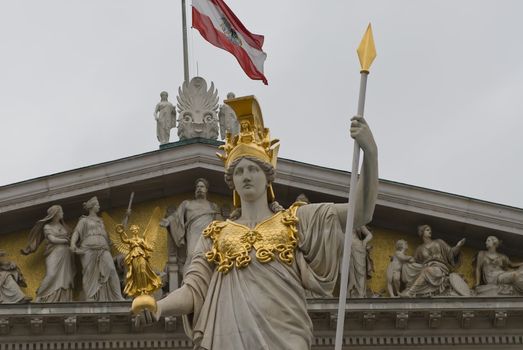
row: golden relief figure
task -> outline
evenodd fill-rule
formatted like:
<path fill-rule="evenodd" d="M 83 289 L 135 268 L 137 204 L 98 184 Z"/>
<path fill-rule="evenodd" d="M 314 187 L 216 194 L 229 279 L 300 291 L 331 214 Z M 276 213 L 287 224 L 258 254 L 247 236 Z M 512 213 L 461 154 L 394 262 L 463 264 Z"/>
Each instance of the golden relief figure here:
<path fill-rule="evenodd" d="M 159 223 L 162 217 L 161 209 L 156 206 L 143 233 L 138 225 L 131 225 L 127 233 L 124 224 L 117 224 L 114 229 L 109 231 L 115 249 L 120 253 L 124 255 L 124 261 L 127 269 L 124 293 L 134 298 L 132 308 L 133 312 L 138 312 L 145 308 L 154 311 L 156 308 L 156 301 L 150 295 L 162 286 L 161 278 L 156 274 L 151 265 L 150 259 L 155 247 L 159 230 Z"/>

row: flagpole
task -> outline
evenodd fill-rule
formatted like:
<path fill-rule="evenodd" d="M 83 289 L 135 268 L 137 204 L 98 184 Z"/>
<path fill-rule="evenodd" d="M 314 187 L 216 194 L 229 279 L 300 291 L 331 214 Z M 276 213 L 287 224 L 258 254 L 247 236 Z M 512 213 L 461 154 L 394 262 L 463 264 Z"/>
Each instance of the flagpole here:
<path fill-rule="evenodd" d="M 184 69 L 184 80 L 187 84 L 189 81 L 189 75 L 188 54 L 187 33 L 186 7 L 186 2 L 185 0 L 181 0 L 182 10 L 182 27 L 183 47 Z"/>
<path fill-rule="evenodd" d="M 351 176 L 350 180 L 349 197 L 344 243 L 341 271 L 340 291 L 339 300 L 335 345 L 335 350 L 342 350 L 344 329 L 345 314 L 347 299 L 348 276 L 354 225 L 354 219 L 356 200 L 356 191 L 359 167 L 360 153 L 360 147 L 356 140 L 354 140 L 353 157 Z M 365 101 L 367 81 L 370 66 L 376 55 L 372 33 L 371 25 L 369 25 L 357 51 L 361 65 L 361 71 L 360 86 L 358 104 L 358 116 L 363 116 L 364 112 Z"/>

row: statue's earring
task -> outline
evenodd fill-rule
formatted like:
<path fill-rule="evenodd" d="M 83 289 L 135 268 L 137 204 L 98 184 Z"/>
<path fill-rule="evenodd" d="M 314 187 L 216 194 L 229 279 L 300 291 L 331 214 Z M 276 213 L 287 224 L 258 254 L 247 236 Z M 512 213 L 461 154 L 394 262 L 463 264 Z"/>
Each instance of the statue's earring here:
<path fill-rule="evenodd" d="M 272 185 L 272 183 L 271 182 L 268 186 L 267 195 L 268 203 L 271 203 L 275 201 L 275 194 Z"/>
<path fill-rule="evenodd" d="M 240 208 L 241 206 L 241 200 L 239 195 L 236 190 L 233 190 L 233 206 L 236 208 Z"/>

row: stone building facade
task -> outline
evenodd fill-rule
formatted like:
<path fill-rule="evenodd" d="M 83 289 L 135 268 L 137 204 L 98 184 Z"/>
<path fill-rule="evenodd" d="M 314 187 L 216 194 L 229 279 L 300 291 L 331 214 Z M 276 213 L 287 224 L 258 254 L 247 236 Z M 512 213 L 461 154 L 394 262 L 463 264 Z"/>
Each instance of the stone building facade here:
<path fill-rule="evenodd" d="M 473 259 L 476 253 L 484 248 L 485 237 L 493 234 L 504 241 L 503 252 L 516 261 L 523 261 L 523 210 L 408 185 L 382 180 L 374 219 L 370 226 L 374 235 L 372 255 L 375 271 L 369 285 L 373 297 L 348 300 L 345 339 L 346 349 L 523 349 L 523 297 L 475 297 L 389 298 L 386 289 L 386 269 L 398 238 L 405 239 L 411 248 L 418 244 L 416 226 L 430 224 L 435 236 L 453 244 L 466 237 L 462 265 L 457 271 L 472 288 L 474 281 Z M 163 210 L 193 196 L 194 179 L 205 176 L 210 182 L 210 199 L 227 209 L 231 207 L 231 194 L 223 179 L 223 164 L 214 156 L 219 142 L 201 139 L 192 139 L 160 146 L 159 150 L 135 156 L 0 187 L 0 246 L 22 270 L 27 280 L 26 294 L 33 296 L 44 273 L 42 248 L 31 257 L 22 257 L 19 252 L 26 242 L 29 230 L 51 204 L 59 204 L 64 208 L 66 222 L 72 226 L 82 213 L 81 203 L 96 194 L 103 210 L 115 218 L 123 217 L 130 193 L 134 192 L 133 218 L 139 222 L 145 221 L 151 208 L 158 206 Z M 79 301 L 70 303 L 0 304 L 0 349 L 192 349 L 179 318 L 164 318 L 151 327 L 137 329 L 129 312 L 130 301 L 96 303 Z M 280 158 L 274 187 L 278 201 L 285 206 L 292 204 L 298 195 L 304 192 L 311 202 L 346 202 L 350 173 Z M 315 337 L 313 349 L 333 349 L 338 299 L 308 299 L 308 309 L 314 324 Z M 166 234 L 152 260 L 158 270 L 164 269 L 172 290 L 180 281 L 180 264 Z"/>

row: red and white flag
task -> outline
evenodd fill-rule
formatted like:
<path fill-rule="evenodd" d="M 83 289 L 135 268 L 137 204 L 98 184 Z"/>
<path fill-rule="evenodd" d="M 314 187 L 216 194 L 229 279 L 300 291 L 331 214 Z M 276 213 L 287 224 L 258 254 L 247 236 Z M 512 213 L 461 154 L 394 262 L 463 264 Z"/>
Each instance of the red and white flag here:
<path fill-rule="evenodd" d="M 263 70 L 263 65 L 266 58 L 266 54 L 262 49 L 264 38 L 262 35 L 252 34 L 245 27 L 225 3 L 223 0 L 192 0 L 192 27 L 197 29 L 206 40 L 215 46 L 228 51 L 236 57 L 241 67 L 250 78 L 256 80 L 262 80 L 264 84 L 267 84 L 267 80 L 264 75 Z"/>

